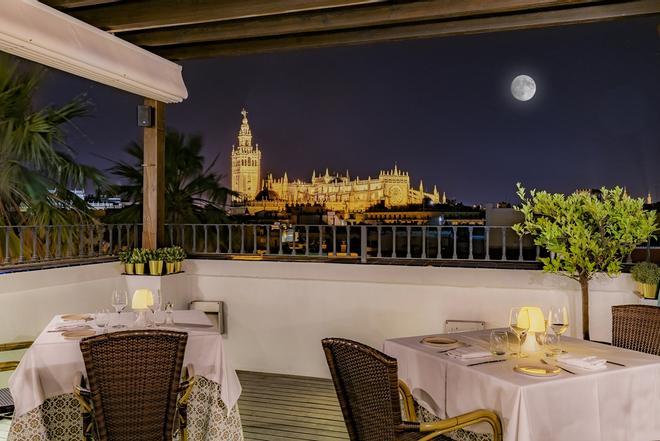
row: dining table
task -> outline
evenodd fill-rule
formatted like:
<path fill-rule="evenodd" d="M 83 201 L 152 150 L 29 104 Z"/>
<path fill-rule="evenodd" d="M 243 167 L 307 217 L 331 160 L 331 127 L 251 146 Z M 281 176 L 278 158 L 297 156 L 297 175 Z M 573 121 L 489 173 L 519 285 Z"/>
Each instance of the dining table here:
<path fill-rule="evenodd" d="M 509 354 L 499 356 L 488 354 L 480 358 L 464 359 L 452 356 L 452 350 L 459 347 L 472 348 L 476 351 L 488 352 L 491 329 L 466 332 L 434 335 L 457 341 L 444 346 L 428 344 L 427 335 L 388 339 L 383 343 L 383 352 L 397 359 L 399 378 L 408 385 L 422 412 L 443 419 L 479 409 L 494 410 L 502 420 L 504 441 L 647 441 L 660 440 L 660 357 L 589 341 L 567 337 L 561 339 L 563 349 L 568 356 L 580 359 L 591 356 L 603 362 L 599 370 L 575 368 L 546 355 L 544 348 L 523 358 L 517 358 Z M 548 376 L 533 376 L 518 372 L 516 367 L 529 366 L 550 367 Z M 469 429 L 470 439 L 488 439 L 488 427 L 482 424 Z M 517 350 L 517 342 L 511 348 Z"/>
<path fill-rule="evenodd" d="M 95 334 L 135 329 L 136 316 L 131 311 L 119 314 L 112 314 L 107 326 L 100 327 L 96 325 L 92 314 L 80 314 L 79 321 L 60 315 L 53 317 L 24 355 L 9 381 L 9 388 L 15 403 L 15 411 L 9 431 L 7 441 L 40 440 L 63 441 L 83 439 L 81 408 L 73 393 L 73 379 L 77 371 L 86 375 L 84 362 L 79 346 L 80 338 L 67 338 L 61 330 L 84 329 L 93 330 Z M 188 441 L 222 440 L 243 441 L 242 426 L 237 404 L 241 391 L 241 386 L 235 370 L 231 367 L 223 346 L 222 336 L 202 311 L 190 310 L 172 312 L 173 323 L 165 324 L 165 312 L 157 313 L 153 329 L 177 330 L 188 333 L 183 365 L 193 365 L 196 380 L 188 403 Z"/>

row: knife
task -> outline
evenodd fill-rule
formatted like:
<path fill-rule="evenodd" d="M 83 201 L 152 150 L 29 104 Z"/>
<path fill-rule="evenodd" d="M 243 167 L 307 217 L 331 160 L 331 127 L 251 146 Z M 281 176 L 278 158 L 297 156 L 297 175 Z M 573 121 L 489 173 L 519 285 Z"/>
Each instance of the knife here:
<path fill-rule="evenodd" d="M 506 361 L 506 359 L 498 359 L 494 360 L 490 360 L 465 365 L 468 366 L 475 366 L 484 364 L 493 363 L 499 362 Z"/>
<path fill-rule="evenodd" d="M 606 364 L 607 363 L 623 367 L 626 367 L 626 365 L 616 362 L 608 360 L 606 360 Z"/>

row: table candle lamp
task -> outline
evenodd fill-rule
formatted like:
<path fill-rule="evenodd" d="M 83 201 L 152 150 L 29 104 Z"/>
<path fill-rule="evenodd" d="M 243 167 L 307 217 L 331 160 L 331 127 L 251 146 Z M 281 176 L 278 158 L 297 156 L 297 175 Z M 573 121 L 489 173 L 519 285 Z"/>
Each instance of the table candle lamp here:
<path fill-rule="evenodd" d="M 149 321 L 146 313 L 149 309 L 150 306 L 154 303 L 152 290 L 147 289 L 139 289 L 134 292 L 132 299 L 132 309 L 137 313 L 137 317 L 135 323 L 135 327 L 145 327 L 149 325 Z"/>
<path fill-rule="evenodd" d="M 527 314 L 521 314 L 517 324 L 521 327 L 528 329 L 527 336 L 522 346 L 522 352 L 527 353 L 535 352 L 541 349 L 537 343 L 536 334 L 539 333 L 544 333 L 546 329 L 545 324 L 545 318 L 542 311 L 539 307 L 524 307 L 520 309 L 527 311 Z"/>

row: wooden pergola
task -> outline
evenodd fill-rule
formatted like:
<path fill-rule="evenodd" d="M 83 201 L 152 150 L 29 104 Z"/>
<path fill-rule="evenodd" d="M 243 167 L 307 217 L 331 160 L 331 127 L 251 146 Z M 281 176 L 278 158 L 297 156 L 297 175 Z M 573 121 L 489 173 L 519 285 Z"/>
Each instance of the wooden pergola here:
<path fill-rule="evenodd" d="M 218 57 L 274 51 L 372 43 L 575 24 L 645 15 L 660 16 L 660 0 L 405 0 L 187 0 L 41 0 L 45 4 L 170 60 Z M 165 104 L 146 98 L 145 103 L 154 109 L 155 125 L 144 129 L 144 171 L 143 247 L 153 248 L 164 240 L 164 154 Z"/>

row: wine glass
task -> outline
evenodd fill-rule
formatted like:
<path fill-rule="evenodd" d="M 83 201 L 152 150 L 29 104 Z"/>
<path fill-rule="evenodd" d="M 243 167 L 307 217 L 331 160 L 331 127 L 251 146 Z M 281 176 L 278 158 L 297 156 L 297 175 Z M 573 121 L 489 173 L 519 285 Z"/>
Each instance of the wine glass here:
<path fill-rule="evenodd" d="M 518 337 L 519 343 L 519 352 L 510 354 L 514 357 L 519 358 L 527 357 L 527 354 L 522 353 L 522 344 L 527 335 L 529 329 L 530 323 L 529 313 L 527 309 L 522 307 L 515 307 L 510 310 L 509 319 L 509 326 L 512 332 Z"/>
<path fill-rule="evenodd" d="M 567 308 L 566 306 L 554 306 L 550 308 L 548 315 L 548 326 L 552 329 L 553 333 L 557 336 L 557 351 L 560 355 L 563 352 L 561 344 L 561 337 L 567 330 L 569 326 L 569 320 Z"/>
<path fill-rule="evenodd" d="M 157 312 L 160 312 L 162 303 L 162 299 L 161 290 L 157 289 L 155 293 L 153 295 L 153 300 L 152 304 L 148 305 L 149 308 L 154 318 L 154 325 L 158 325 L 156 318 L 158 318 L 156 316 Z"/>
<path fill-rule="evenodd" d="M 115 310 L 115 311 L 119 317 L 121 312 L 125 309 L 128 304 L 128 295 L 126 290 L 114 289 L 112 296 L 112 301 L 111 303 Z M 112 326 L 112 328 L 123 328 L 127 327 L 126 325 L 119 323 Z"/>

